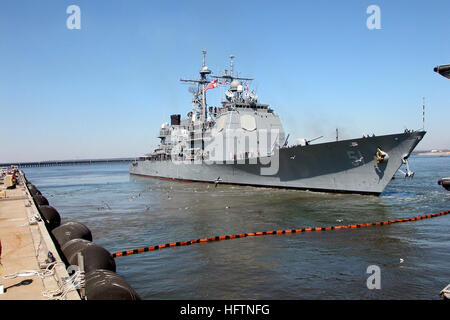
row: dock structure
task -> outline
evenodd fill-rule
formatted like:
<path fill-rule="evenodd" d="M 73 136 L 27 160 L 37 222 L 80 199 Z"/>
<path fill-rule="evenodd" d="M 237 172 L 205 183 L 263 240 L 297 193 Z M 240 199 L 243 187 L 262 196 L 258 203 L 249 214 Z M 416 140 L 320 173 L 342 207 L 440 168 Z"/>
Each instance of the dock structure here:
<path fill-rule="evenodd" d="M 44 222 L 40 218 L 38 210 L 26 186 L 23 172 L 19 171 L 16 188 L 7 189 L 3 180 L 8 178 L 0 179 L 0 300 L 44 300 L 51 299 L 80 300 L 80 296 L 75 286 L 68 285 L 69 275 Z"/>

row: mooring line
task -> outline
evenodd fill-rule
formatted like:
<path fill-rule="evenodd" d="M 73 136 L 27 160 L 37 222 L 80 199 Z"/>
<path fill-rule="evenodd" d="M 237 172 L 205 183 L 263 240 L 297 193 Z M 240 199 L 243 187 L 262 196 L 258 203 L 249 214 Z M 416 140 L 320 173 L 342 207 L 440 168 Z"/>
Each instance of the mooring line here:
<path fill-rule="evenodd" d="M 449 211 L 408 218 L 361 224 L 354 224 L 337 226 L 317 227 L 312 227 L 296 229 L 279 230 L 238 234 L 218 236 L 206 238 L 201 238 L 193 240 L 177 242 L 173 242 L 164 244 L 117 252 L 110 255 L 114 258 L 158 250 L 165 248 L 180 246 L 185 246 L 198 243 L 202 243 L 225 240 L 241 238 L 254 236 L 287 234 L 296 233 L 318 231 L 326 231 L 342 229 L 352 229 L 373 226 L 381 226 L 396 223 L 414 221 L 432 218 L 445 215 L 450 213 L 450 209 Z"/>

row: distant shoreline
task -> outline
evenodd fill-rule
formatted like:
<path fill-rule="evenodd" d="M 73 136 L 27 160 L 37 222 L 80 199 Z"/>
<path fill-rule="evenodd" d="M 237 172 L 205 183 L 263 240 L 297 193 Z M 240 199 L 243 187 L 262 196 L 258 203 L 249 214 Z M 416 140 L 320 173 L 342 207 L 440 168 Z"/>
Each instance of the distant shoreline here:
<path fill-rule="evenodd" d="M 450 151 L 437 151 L 433 152 L 429 151 L 418 151 L 420 152 L 415 152 L 412 154 L 417 155 L 435 156 L 450 156 Z"/>
<path fill-rule="evenodd" d="M 16 165 L 19 167 L 32 167 L 59 166 L 63 165 L 84 164 L 100 163 L 125 162 L 131 162 L 137 158 L 104 158 L 102 159 L 95 159 L 61 160 L 52 160 L 40 161 L 20 162 L 0 163 L 0 167 L 8 167 L 12 165 Z"/>

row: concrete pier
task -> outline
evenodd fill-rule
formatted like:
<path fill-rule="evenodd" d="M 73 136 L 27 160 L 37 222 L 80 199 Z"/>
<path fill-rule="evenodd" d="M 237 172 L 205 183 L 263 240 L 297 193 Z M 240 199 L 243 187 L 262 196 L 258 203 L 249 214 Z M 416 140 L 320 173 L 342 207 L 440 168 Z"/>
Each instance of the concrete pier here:
<path fill-rule="evenodd" d="M 25 180 L 22 172 L 20 172 L 16 189 L 6 189 L 6 185 L 0 179 L 0 239 L 1 243 L 0 268 L 0 300 L 43 300 L 50 299 L 81 300 L 76 288 L 72 288 L 65 282 L 69 277 L 66 267 L 62 261 L 45 225 L 44 220 L 36 221 L 36 217 L 41 217 L 25 184 Z M 49 259 L 49 251 L 55 260 Z M 3 294 L 1 289 L 3 285 Z"/>
<path fill-rule="evenodd" d="M 129 163 L 136 159 L 134 158 L 114 158 L 110 159 L 90 159 L 68 160 L 42 161 L 30 162 L 24 162 L 4 163 L 0 163 L 0 167 L 9 167 L 14 165 L 20 168 L 39 167 L 63 166 L 66 165 L 81 165 L 101 163 L 113 163 L 122 162 Z"/>

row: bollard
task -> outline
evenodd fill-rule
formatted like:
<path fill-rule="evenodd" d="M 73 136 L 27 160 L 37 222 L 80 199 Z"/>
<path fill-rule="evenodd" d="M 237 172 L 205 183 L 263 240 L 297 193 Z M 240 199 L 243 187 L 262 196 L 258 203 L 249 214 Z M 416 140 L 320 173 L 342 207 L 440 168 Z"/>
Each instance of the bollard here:
<path fill-rule="evenodd" d="M 84 258 L 80 251 L 77 254 L 78 261 L 78 265 L 80 270 L 80 295 L 82 300 L 85 300 L 86 296 L 85 291 L 85 275 L 84 262 Z"/>

